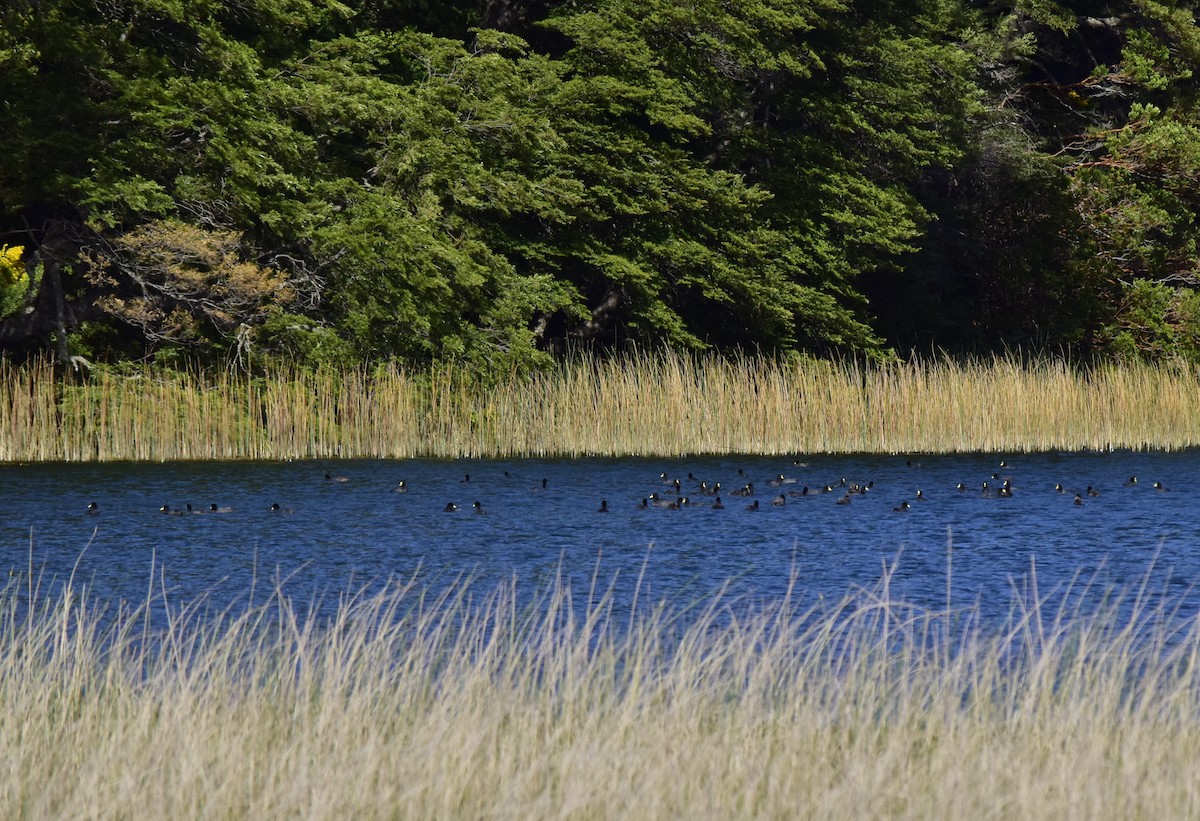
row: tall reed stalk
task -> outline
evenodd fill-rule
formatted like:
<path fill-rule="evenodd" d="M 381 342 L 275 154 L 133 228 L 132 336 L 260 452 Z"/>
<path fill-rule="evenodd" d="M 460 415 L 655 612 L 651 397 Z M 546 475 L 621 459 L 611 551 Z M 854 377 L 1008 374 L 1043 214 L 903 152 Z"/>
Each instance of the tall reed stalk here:
<path fill-rule="evenodd" d="M 875 592 L 807 610 L 790 597 L 756 608 L 715 597 L 689 612 L 644 606 L 622 616 L 603 590 L 577 602 L 565 584 L 544 590 L 532 606 L 514 583 L 484 592 L 463 584 L 438 592 L 399 582 L 374 595 L 347 596 L 330 622 L 318 623 L 280 594 L 269 604 L 208 614 L 203 601 L 181 606 L 154 595 L 139 607 L 103 608 L 75 588 L 44 598 L 31 582 L 0 594 L 1 817 L 587 818 L 903 817 L 1072 819 L 1193 818 L 1200 814 L 1200 627 L 1140 598 L 1096 604 L 1094 595 L 1064 593 L 1057 608 L 1036 594 L 1016 597 L 1008 624 L 985 631 L 965 612 L 923 612 L 888 598 L 886 578 Z"/>
<path fill-rule="evenodd" d="M 723 359 L 663 353 L 655 356 L 573 360 L 548 373 L 515 377 L 487 387 L 450 364 L 415 372 L 394 364 L 369 370 L 279 371 L 254 379 L 234 374 L 143 370 L 132 375 L 103 369 L 90 376 L 58 375 L 46 361 L 19 366 L 0 361 L 0 461 L 133 459 L 140 460 L 259 458 L 647 455 L 663 456 L 724 453 L 1044 451 L 1054 449 L 1177 449 L 1200 444 L 1200 374 L 1185 364 L 1104 364 L 1081 369 L 1056 360 L 1026 364 L 1003 358 L 964 364 L 947 360 L 884 365 L 819 361 L 784 362 L 759 358 Z"/>

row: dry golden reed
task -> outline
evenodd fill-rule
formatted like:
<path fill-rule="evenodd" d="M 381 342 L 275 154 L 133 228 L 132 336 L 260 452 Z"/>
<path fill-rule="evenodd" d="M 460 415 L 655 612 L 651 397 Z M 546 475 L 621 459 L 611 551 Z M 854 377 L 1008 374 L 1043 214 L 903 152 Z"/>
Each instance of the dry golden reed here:
<path fill-rule="evenodd" d="M 925 612 L 888 599 L 886 578 L 877 590 L 825 606 L 806 607 L 789 597 L 754 609 L 715 596 L 688 613 L 646 606 L 623 615 L 602 590 L 580 603 L 564 585 L 530 596 L 512 583 L 487 592 L 460 585 L 437 592 L 400 582 L 374 595 L 349 595 L 327 621 L 310 618 L 281 594 L 271 604 L 213 613 L 202 600 L 183 607 L 157 595 L 138 607 L 106 611 L 69 584 L 55 597 L 23 581 L 0 593 L 1 817 L 18 818 L 847 818 L 1159 819 L 1200 816 L 1200 626 L 1140 600 L 1111 600 L 1089 613 L 1082 604 L 1099 596 L 1082 591 L 1071 606 L 1052 606 L 1044 595 L 1016 596 L 1009 622 L 984 631 L 968 612 Z"/>
<path fill-rule="evenodd" d="M 1027 363 L 1005 358 L 963 363 L 946 360 L 889 364 L 753 358 L 727 359 L 662 353 L 654 356 L 572 360 L 550 372 L 518 376 L 487 386 L 451 364 L 414 372 L 396 364 L 350 371 L 278 371 L 256 379 L 229 372 L 201 373 L 146 369 L 131 373 L 102 368 L 89 376 L 59 375 L 45 362 L 0 367 L 0 461 L 131 459 L 135 460 L 447 457 L 584 456 L 813 453 L 998 452 L 1124 448 L 1177 449 L 1200 444 L 1200 375 L 1188 364 L 1103 364 L 1080 368 L 1055 360 Z"/>

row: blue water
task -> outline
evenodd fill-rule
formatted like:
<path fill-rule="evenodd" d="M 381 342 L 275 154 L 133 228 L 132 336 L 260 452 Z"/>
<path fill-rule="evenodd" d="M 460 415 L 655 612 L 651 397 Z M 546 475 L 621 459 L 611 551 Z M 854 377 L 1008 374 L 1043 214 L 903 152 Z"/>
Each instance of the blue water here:
<path fill-rule="evenodd" d="M 251 587 L 268 592 L 277 579 L 292 600 L 332 607 L 342 592 L 414 575 L 433 588 L 466 576 L 484 590 L 511 579 L 530 591 L 561 574 L 576 590 L 612 585 L 619 609 L 628 607 L 636 589 L 641 601 L 666 601 L 679 607 L 705 598 L 728 582 L 731 596 L 752 603 L 778 599 L 792 580 L 801 601 L 837 600 L 859 588 L 872 588 L 892 566 L 890 596 L 933 609 L 946 606 L 948 584 L 954 606 L 978 605 L 984 619 L 1001 619 L 1035 572 L 1039 591 L 1049 593 L 1081 578 L 1100 588 L 1129 588 L 1148 580 L 1151 593 L 1182 601 L 1185 614 L 1200 609 L 1192 587 L 1200 578 L 1200 491 L 1193 489 L 1200 452 L 1167 453 L 810 457 L 797 466 L 791 458 L 749 458 L 176 463 L 172 464 L 6 465 L 0 468 L 0 569 L 22 579 L 31 565 L 44 590 L 53 591 L 72 575 L 102 601 L 143 602 L 149 590 L 183 603 L 203 595 L 217 605 L 246 598 Z M 661 475 L 681 479 L 682 492 L 699 505 L 678 510 L 637 507 L 654 492 L 673 498 Z M 723 511 L 698 492 L 699 481 L 722 482 Z M 205 509 L 214 503 L 231 511 L 205 515 L 164 515 L 160 507 Z M 983 495 L 982 481 L 996 488 L 1005 477 L 1011 481 L 1012 498 Z M 843 505 L 841 481 L 873 486 Z M 806 486 L 815 491 L 775 508 L 771 498 Z M 743 500 L 729 493 L 751 480 L 757 495 Z M 778 489 L 765 484 L 780 473 L 797 481 Z M 1073 502 L 1090 484 L 1102 495 Z M 463 507 L 456 513 L 442 512 L 448 501 Z M 904 499 L 912 505 L 905 513 L 892 511 Z M 346 482 L 326 481 L 326 472 L 348 478 Z M 408 493 L 391 492 L 404 479 Z M 471 512 L 477 499 L 487 515 Z M 744 510 L 756 498 L 761 510 Z M 605 499 L 611 512 L 596 512 Z M 100 513 L 85 513 L 94 500 Z"/>

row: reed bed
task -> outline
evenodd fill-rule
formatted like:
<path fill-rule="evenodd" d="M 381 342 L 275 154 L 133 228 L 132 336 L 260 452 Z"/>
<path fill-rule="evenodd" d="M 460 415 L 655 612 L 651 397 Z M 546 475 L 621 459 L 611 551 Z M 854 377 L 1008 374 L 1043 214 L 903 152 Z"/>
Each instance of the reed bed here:
<path fill-rule="evenodd" d="M 527 596 L 514 583 L 483 592 L 463 582 L 438 591 L 399 581 L 372 595 L 348 595 L 324 623 L 297 609 L 281 591 L 268 604 L 211 613 L 202 601 L 182 606 L 152 595 L 140 606 L 103 607 L 69 585 L 51 597 L 24 579 L 0 596 L 0 749 L 7 777 L 0 783 L 2 817 L 645 818 L 1193 818 L 1200 814 L 1200 626 L 1142 598 L 1016 595 L 1008 623 L 985 631 L 968 612 L 925 612 L 888 598 L 886 577 L 877 589 L 828 606 L 806 607 L 792 597 L 754 607 L 715 596 L 686 610 L 642 606 L 621 612 L 602 590 L 576 601 L 566 583 Z"/>
<path fill-rule="evenodd" d="M 0 461 L 465 457 L 831 453 L 927 453 L 1186 448 L 1200 443 L 1200 373 L 1184 363 L 1075 366 L 1055 360 L 1026 363 L 1004 358 L 965 363 L 946 360 L 891 364 L 663 355 L 570 361 L 552 371 L 485 384 L 449 364 L 416 371 L 396 365 L 350 371 L 277 371 L 256 378 L 225 372 L 97 369 L 92 375 L 59 374 L 45 361 L 20 366 L 0 361 Z"/>

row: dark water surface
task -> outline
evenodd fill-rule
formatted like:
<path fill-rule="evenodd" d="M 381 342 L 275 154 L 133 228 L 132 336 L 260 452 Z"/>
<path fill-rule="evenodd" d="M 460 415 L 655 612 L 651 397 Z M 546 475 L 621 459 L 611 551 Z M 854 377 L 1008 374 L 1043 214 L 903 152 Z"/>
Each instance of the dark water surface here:
<path fill-rule="evenodd" d="M 619 607 L 627 607 L 643 568 L 641 600 L 696 601 L 730 581 L 732 593 L 750 602 L 776 600 L 794 576 L 800 600 L 835 599 L 878 582 L 886 565 L 895 564 L 891 596 L 935 609 L 946 604 L 948 566 L 954 605 L 979 604 L 985 618 L 1001 618 L 1035 566 L 1039 590 L 1049 592 L 1079 576 L 1102 587 L 1134 587 L 1148 577 L 1154 594 L 1183 600 L 1188 613 L 1197 610 L 1192 586 L 1200 579 L 1200 452 L 1168 453 L 810 457 L 798 466 L 789 458 L 749 458 L 175 463 L 171 464 L 5 465 L 0 486 L 0 559 L 20 579 L 32 563 L 45 591 L 55 590 L 72 573 L 101 600 L 143 602 L 151 582 L 179 602 L 206 595 L 218 604 L 245 598 L 254 578 L 262 589 L 278 576 L 294 601 L 335 603 L 340 592 L 418 573 L 433 588 L 468 574 L 482 590 L 513 579 L 530 590 L 562 573 L 581 592 L 598 572 L 603 587 L 614 580 Z M 681 479 L 683 493 L 699 507 L 637 509 L 643 498 L 672 491 L 658 476 Z M 188 503 L 201 510 L 214 503 L 231 511 L 205 515 L 163 515 L 161 505 L 182 510 Z M 722 483 L 723 511 L 699 491 L 699 481 Z M 995 487 L 1010 477 L 1012 498 L 983 494 L 983 481 Z M 873 483 L 871 491 L 838 505 L 847 485 Z M 757 492 L 747 500 L 729 492 L 750 480 Z M 807 484 L 810 496 L 789 495 L 781 508 L 769 502 L 781 492 L 796 494 Z M 766 486 L 780 472 L 797 481 L 778 488 Z M 892 511 L 904 499 L 913 506 L 903 514 Z M 326 472 L 349 478 L 345 483 L 325 480 Z M 449 501 L 462 507 L 458 513 L 442 512 Z M 92 500 L 100 507 L 97 516 L 85 513 Z M 404 479 L 410 492 L 391 492 Z M 488 515 L 471 512 L 478 499 Z M 272 502 L 291 512 L 270 513 Z M 756 498 L 762 510 L 744 510 Z M 597 513 L 602 499 L 612 512 Z M 1089 484 L 1102 495 L 1086 497 Z"/>

